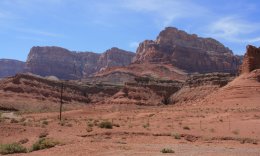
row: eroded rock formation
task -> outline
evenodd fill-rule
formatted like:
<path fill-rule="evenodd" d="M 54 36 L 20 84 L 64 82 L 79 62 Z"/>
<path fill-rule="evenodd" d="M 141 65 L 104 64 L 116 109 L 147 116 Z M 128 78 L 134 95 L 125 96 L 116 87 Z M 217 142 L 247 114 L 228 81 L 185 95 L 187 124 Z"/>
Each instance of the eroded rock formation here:
<path fill-rule="evenodd" d="M 146 62 L 153 63 L 170 63 L 174 66 L 187 71 L 188 72 L 197 72 L 201 73 L 216 72 L 223 72 L 236 73 L 237 69 L 240 64 L 240 59 L 233 55 L 232 51 L 219 42 L 211 38 L 201 38 L 194 34 L 189 34 L 185 32 L 172 27 L 168 27 L 160 33 L 155 41 L 147 40 L 140 44 L 140 46 L 138 47 L 136 56 L 134 60 L 135 63 L 142 63 Z"/>
<path fill-rule="evenodd" d="M 194 75 L 188 78 L 179 91 L 173 94 L 170 98 L 171 103 L 181 103 L 189 101 L 199 101 L 201 100 L 208 95 L 216 91 L 220 88 L 226 85 L 234 79 L 234 75 L 226 73 L 211 73 L 209 74 L 202 74 Z"/>
<path fill-rule="evenodd" d="M 47 76 L 52 75 L 56 76 L 62 79 L 78 79 L 89 76 L 94 73 L 105 69 L 109 67 L 124 66 L 130 64 L 135 54 L 134 53 L 125 51 L 117 48 L 113 48 L 109 50 L 102 54 L 100 54 L 89 52 L 73 52 L 63 48 L 57 47 L 33 47 L 30 51 L 26 64 L 26 71 L 43 76 Z"/>
<path fill-rule="evenodd" d="M 240 72 L 241 74 L 246 73 L 248 73 L 254 70 L 255 69 L 260 69 L 260 48 L 255 47 L 251 45 L 249 45 L 248 44 L 246 53 L 243 59 L 243 62 L 240 68 Z"/>
<path fill-rule="evenodd" d="M 127 83 L 125 85 L 123 89 L 106 101 L 111 104 L 128 104 L 143 105 L 148 106 L 161 105 L 165 105 L 170 104 L 170 96 L 181 88 L 182 84 L 181 82 L 168 80 L 169 81 L 150 79 L 146 77 L 137 77 L 139 78 L 135 78 L 135 82 Z"/>
<path fill-rule="evenodd" d="M 25 62 L 15 60 L 5 59 L 0 59 L 0 78 L 11 76 L 13 76 L 18 73 L 23 72 L 25 64 Z"/>
<path fill-rule="evenodd" d="M 84 105 L 90 103 L 95 103 L 103 101 L 107 98 L 112 96 L 118 92 L 121 88 L 117 86 L 113 86 L 102 84 L 95 84 L 97 85 L 83 83 L 84 85 L 77 81 L 70 81 L 54 80 L 51 78 L 45 78 L 38 76 L 30 74 L 18 74 L 13 77 L 6 78 L 0 81 L 0 94 L 1 100 L 0 107 L 5 108 L 13 108 L 19 110 L 32 110 L 30 109 L 37 110 L 43 109 L 46 107 L 51 108 L 60 104 L 61 89 L 61 85 L 63 82 L 63 101 L 65 105 L 75 105 L 79 104 Z"/>

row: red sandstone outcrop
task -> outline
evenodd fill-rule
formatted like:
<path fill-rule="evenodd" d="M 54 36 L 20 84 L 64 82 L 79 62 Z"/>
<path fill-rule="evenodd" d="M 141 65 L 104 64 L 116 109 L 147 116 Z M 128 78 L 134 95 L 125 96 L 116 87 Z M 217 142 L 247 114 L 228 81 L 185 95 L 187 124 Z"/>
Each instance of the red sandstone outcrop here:
<path fill-rule="evenodd" d="M 226 85 L 234 79 L 234 77 L 232 74 L 224 73 L 211 73 L 207 74 L 202 74 L 194 75 L 188 78 L 179 91 L 170 96 L 170 103 L 181 103 L 189 101 L 199 101 L 201 100 L 208 95 L 212 93 L 217 91 L 220 88 Z"/>
<path fill-rule="evenodd" d="M 241 74 L 246 73 L 248 73 L 256 69 L 260 69 L 260 48 L 256 48 L 256 47 L 249 45 L 247 47 L 247 51 L 245 55 L 244 54 L 243 62 L 240 68 L 240 72 Z"/>
<path fill-rule="evenodd" d="M 5 59 L 0 59 L 0 78 L 12 76 L 16 75 L 15 74 L 23 72 L 25 64 L 25 62 L 15 60 Z"/>
<path fill-rule="evenodd" d="M 146 63 L 138 64 L 134 63 L 129 65 L 125 67 L 121 67 L 109 68 L 103 71 L 96 73 L 93 77 L 89 77 L 87 80 L 91 82 L 107 82 L 112 83 L 123 84 L 126 82 L 134 82 L 134 78 L 139 77 L 148 77 L 157 79 L 168 80 L 175 80 L 184 81 L 186 78 L 186 73 L 179 69 L 174 67 L 170 64 L 157 63 L 157 64 Z"/>
<path fill-rule="evenodd" d="M 99 70 L 104 70 L 110 67 L 119 67 L 126 66 L 132 63 L 132 59 L 134 58 L 135 54 L 136 53 L 126 51 L 113 47 L 105 52 L 99 57 L 97 65 Z"/>
<path fill-rule="evenodd" d="M 30 74 L 18 74 L 13 77 L 6 78 L 0 81 L 0 100 L 1 98 L 0 108 L 12 108 L 18 110 L 26 110 L 26 111 L 34 109 L 37 110 L 48 108 L 56 107 L 60 103 L 61 87 L 61 83 L 65 84 L 64 85 L 63 92 L 63 101 L 65 105 L 70 104 L 74 105 L 81 104 L 95 103 L 103 101 L 107 98 L 112 96 L 118 92 L 121 88 L 117 86 L 114 86 L 102 84 L 89 84 L 85 83 L 83 84 L 77 81 L 63 81 L 51 78 L 45 78 L 38 76 Z"/>
<path fill-rule="evenodd" d="M 72 52 L 66 49 L 58 47 L 33 47 L 30 51 L 26 64 L 26 69 L 25 71 L 44 76 L 54 75 L 62 79 L 78 79 L 89 76 L 94 73 L 105 69 L 109 67 L 122 66 L 130 64 L 135 54 L 131 52 L 124 51 L 117 48 L 113 48 L 109 50 L 102 54 L 100 54 L 89 52 Z"/>
<path fill-rule="evenodd" d="M 149 40 L 142 42 L 139 46 L 137 50 L 135 60 L 134 58 L 134 63 L 142 63 L 146 62 L 153 63 L 169 63 L 176 67 L 184 70 L 188 72 L 197 72 L 201 73 L 216 72 L 225 72 L 236 73 L 237 69 L 240 64 L 240 59 L 233 55 L 232 51 L 219 42 L 213 39 L 209 38 L 201 38 L 194 34 L 191 35 L 185 32 L 172 27 L 168 27 L 160 33 L 155 41 Z"/>
<path fill-rule="evenodd" d="M 159 105 L 166 104 L 164 105 L 170 104 L 170 100 L 169 99 L 172 94 L 176 92 L 181 88 L 182 84 L 181 82 L 168 80 L 169 81 L 161 80 L 150 79 L 146 77 L 137 77 L 139 78 L 135 78 L 135 82 L 127 83 L 126 82 L 123 89 L 106 101 L 107 103 L 112 104 L 127 104 L 144 105 L 148 106 L 149 105 Z"/>

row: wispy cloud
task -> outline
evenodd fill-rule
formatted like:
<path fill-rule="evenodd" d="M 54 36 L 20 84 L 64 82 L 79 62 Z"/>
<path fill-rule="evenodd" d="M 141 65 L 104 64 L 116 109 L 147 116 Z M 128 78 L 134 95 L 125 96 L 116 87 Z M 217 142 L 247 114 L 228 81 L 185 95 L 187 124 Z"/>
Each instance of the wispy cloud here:
<path fill-rule="evenodd" d="M 45 31 L 33 29 L 18 28 L 15 28 L 16 30 L 22 33 L 25 33 L 33 35 L 48 37 L 56 38 L 59 37 L 63 37 L 63 35 L 58 34 Z"/>
<path fill-rule="evenodd" d="M 46 40 L 39 38 L 35 37 L 23 36 L 18 36 L 15 38 L 22 40 L 26 40 L 40 42 L 45 42 Z"/>
<path fill-rule="evenodd" d="M 136 12 L 151 13 L 153 17 L 157 18 L 156 20 L 160 22 L 161 26 L 166 27 L 164 26 L 168 26 L 172 24 L 174 20 L 182 18 L 190 18 L 197 17 L 202 15 L 206 15 L 208 11 L 207 8 L 201 6 L 194 3 L 192 2 L 194 1 L 184 0 L 180 1 L 180 0 L 136 0 L 127 1 L 129 0 L 125 0 L 121 3 L 123 7 L 136 11 Z"/>
<path fill-rule="evenodd" d="M 256 42 L 260 41 L 260 37 L 259 36 L 255 36 L 254 33 L 258 32 L 260 29 L 260 23 L 248 22 L 250 21 L 242 20 L 241 18 L 233 16 L 228 16 L 230 17 L 224 17 L 212 23 L 207 26 L 208 35 L 215 37 L 224 39 L 228 41 L 235 42 L 239 42 L 243 43 L 250 42 Z"/>

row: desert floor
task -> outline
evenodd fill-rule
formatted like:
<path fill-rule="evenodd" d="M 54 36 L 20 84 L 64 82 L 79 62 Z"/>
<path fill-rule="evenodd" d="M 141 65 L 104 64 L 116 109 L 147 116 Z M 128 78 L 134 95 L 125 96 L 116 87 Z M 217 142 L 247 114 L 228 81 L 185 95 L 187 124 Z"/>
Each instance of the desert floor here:
<path fill-rule="evenodd" d="M 148 106 L 120 105 L 89 105 L 79 110 L 67 111 L 63 113 L 61 123 L 58 117 L 60 113 L 34 113 L 28 114 L 6 113 L 2 113 L 2 121 L 0 125 L 0 144 L 18 142 L 25 139 L 30 140 L 23 145 L 29 148 L 38 140 L 40 135 L 45 134 L 47 138 L 51 138 L 61 143 L 53 148 L 16 155 L 60 155 L 64 156 L 69 155 L 89 155 L 93 156 L 104 155 L 142 155 L 146 156 L 155 155 L 166 155 L 160 152 L 164 148 L 172 148 L 175 152 L 173 155 L 199 156 L 204 155 L 225 156 L 229 155 L 242 156 L 246 155 L 260 156 L 260 107 L 256 105 L 235 104 L 217 105 L 205 105 L 201 104 L 196 104 L 161 106 L 152 107 Z M 109 121 L 114 124 L 113 129 L 100 128 L 99 125 L 102 121 Z M 11 122 L 15 120 L 18 122 Z"/>

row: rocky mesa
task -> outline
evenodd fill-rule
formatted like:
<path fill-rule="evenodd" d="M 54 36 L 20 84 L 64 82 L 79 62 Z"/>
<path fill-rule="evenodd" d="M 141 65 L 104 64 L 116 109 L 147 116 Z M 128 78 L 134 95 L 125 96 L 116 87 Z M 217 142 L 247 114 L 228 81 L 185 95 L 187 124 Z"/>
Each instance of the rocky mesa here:
<path fill-rule="evenodd" d="M 17 73 L 23 72 L 25 66 L 25 62 L 20 61 L 16 60 L 6 59 L 0 59 L 0 78 L 2 78 L 12 76 L 16 74 Z"/>
<path fill-rule="evenodd" d="M 176 67 L 184 70 L 189 73 L 193 72 L 204 73 L 217 72 L 221 72 L 236 73 L 240 64 L 241 64 L 241 60 L 232 53 L 232 51 L 216 40 L 211 38 L 205 38 L 199 37 L 194 34 L 189 34 L 184 31 L 178 29 L 173 27 L 168 27 L 161 31 L 159 35 L 155 41 L 151 40 L 147 40 L 141 43 L 140 44 L 137 50 L 135 60 L 134 58 L 134 63 L 142 63 L 146 62 L 153 63 L 169 63 Z"/>
<path fill-rule="evenodd" d="M 112 48 L 101 54 L 90 52 L 78 52 L 70 51 L 66 49 L 58 47 L 33 47 L 30 51 L 28 58 L 26 62 L 26 67 L 25 71 L 44 76 L 54 75 L 62 79 L 78 79 L 89 76 L 94 73 L 105 69 L 109 67 L 124 66 L 130 64 L 135 54 L 131 52 L 126 51 L 116 48 Z"/>
<path fill-rule="evenodd" d="M 215 72 L 236 74 L 237 72 L 242 60 L 240 56 L 235 56 L 232 51 L 216 40 L 211 38 L 203 38 L 193 34 L 189 34 L 183 31 L 173 27 L 168 27 L 161 31 L 155 41 L 151 40 L 145 40 L 144 42 L 140 43 L 133 61 L 129 66 L 116 68 L 108 68 L 96 73 L 92 79 L 96 81 L 108 81 L 125 83 L 123 82 L 133 81 L 134 77 L 147 77 L 168 80 L 174 80 L 185 81 L 188 77 L 189 74 L 195 74 L 199 73 L 202 74 Z"/>

